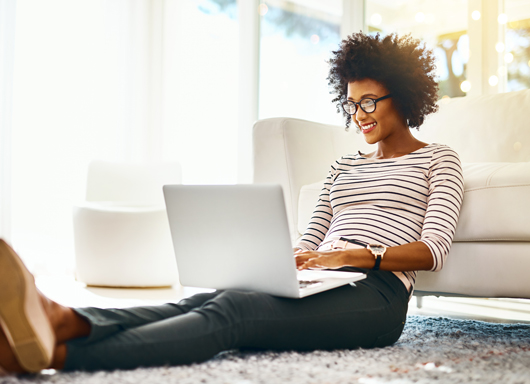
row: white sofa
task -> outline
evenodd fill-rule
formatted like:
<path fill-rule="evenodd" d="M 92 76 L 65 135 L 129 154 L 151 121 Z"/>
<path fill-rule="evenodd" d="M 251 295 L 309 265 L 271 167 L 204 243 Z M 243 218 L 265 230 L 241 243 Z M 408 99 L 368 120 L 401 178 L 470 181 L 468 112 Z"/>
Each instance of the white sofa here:
<path fill-rule="evenodd" d="M 447 144 L 459 153 L 463 166 L 465 185 L 464 200 L 452 248 L 442 272 L 419 272 L 415 294 L 456 295 L 490 297 L 530 298 L 530 89 L 503 94 L 445 99 L 440 102 L 440 110 L 429 117 L 419 132 L 412 130 L 421 141 Z M 254 183 L 280 183 L 283 187 L 293 244 L 305 230 L 331 163 L 345 153 L 370 152 L 375 148 L 366 144 L 362 136 L 352 129 L 348 133 L 342 127 L 289 118 L 272 118 L 256 122 L 253 133 L 254 151 Z"/>

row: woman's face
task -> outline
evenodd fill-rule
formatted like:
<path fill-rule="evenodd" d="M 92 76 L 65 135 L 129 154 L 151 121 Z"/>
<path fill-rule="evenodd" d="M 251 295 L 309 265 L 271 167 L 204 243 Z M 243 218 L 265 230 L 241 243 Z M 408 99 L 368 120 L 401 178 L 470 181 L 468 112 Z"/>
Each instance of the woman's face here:
<path fill-rule="evenodd" d="M 390 139 L 394 136 L 398 136 L 404 132 L 404 128 L 408 128 L 406 121 L 395 106 L 391 97 L 377 102 L 375 111 L 371 113 L 365 113 L 358 105 L 356 114 L 352 118 L 352 122 L 358 125 L 367 143 L 373 144 L 386 139 Z M 377 99 L 391 93 L 380 83 L 371 79 L 365 79 L 348 83 L 348 100 L 356 102 L 360 102 L 361 99 L 366 98 Z"/>

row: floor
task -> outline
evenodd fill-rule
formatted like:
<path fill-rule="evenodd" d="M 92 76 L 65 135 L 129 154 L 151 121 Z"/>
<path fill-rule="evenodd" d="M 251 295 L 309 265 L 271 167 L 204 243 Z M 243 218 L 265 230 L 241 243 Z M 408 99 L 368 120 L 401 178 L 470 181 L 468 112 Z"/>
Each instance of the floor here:
<path fill-rule="evenodd" d="M 105 308 L 114 307 L 126 307 L 138 305 L 154 305 L 173 302 L 200 292 L 205 292 L 210 290 L 187 287 L 183 287 L 179 285 L 169 288 L 145 289 L 125 289 L 94 287 L 88 287 L 84 284 L 75 280 L 73 276 L 67 275 L 53 275 L 49 274 L 36 276 L 37 287 L 49 297 L 64 305 L 77 307 L 94 306 Z M 409 315 L 441 316 L 462 319 L 472 319 L 491 322 L 512 323 L 530 323 L 530 300 L 522 299 L 486 299 L 424 296 L 420 299 L 420 308 L 417 297 L 412 298 L 409 305 Z"/>

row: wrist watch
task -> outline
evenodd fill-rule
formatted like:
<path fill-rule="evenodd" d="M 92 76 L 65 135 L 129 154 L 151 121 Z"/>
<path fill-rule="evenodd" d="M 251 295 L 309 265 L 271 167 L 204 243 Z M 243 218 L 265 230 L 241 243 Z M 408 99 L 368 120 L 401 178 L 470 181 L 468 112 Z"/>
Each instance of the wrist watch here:
<path fill-rule="evenodd" d="M 372 270 L 379 270 L 380 264 L 384 254 L 386 252 L 387 248 L 387 247 L 381 244 L 367 244 L 367 243 L 352 239 L 348 239 L 341 236 L 340 240 L 345 241 L 359 245 L 366 248 L 367 249 L 374 255 L 375 259 L 376 259 L 375 264 Z"/>
<path fill-rule="evenodd" d="M 386 252 L 387 248 L 386 246 L 379 244 L 368 244 L 366 247 L 374 256 L 376 260 L 375 263 L 374 268 L 373 266 L 372 270 L 379 270 L 380 264 L 384 254 Z"/>

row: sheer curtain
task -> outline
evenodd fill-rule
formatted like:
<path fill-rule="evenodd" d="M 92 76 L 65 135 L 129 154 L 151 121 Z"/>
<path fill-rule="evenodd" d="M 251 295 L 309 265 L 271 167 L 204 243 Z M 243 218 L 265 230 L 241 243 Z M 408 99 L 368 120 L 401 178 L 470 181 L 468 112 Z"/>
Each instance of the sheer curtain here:
<path fill-rule="evenodd" d="M 15 31 L 16 0 L 0 0 L 0 237 L 10 241 L 11 237 L 11 131 L 12 99 L 12 82 L 14 53 Z"/>
<path fill-rule="evenodd" d="M 161 41 L 163 0 L 18 0 L 17 4 L 13 85 L 13 105 L 11 179 L 12 241 L 34 270 L 61 272 L 73 270 L 72 204 L 84 198 L 86 173 L 89 162 L 94 159 L 142 162 L 161 160 L 162 139 L 161 114 L 162 54 Z"/>
<path fill-rule="evenodd" d="M 165 158 L 179 160 L 183 169 L 183 182 L 189 184 L 224 184 L 237 182 L 238 132 L 239 35 L 238 8 L 235 0 L 169 0 L 164 3 L 163 60 L 163 154 Z M 248 127 L 249 131 L 253 122 Z"/>
<path fill-rule="evenodd" d="M 12 75 L 6 76 L 13 81 L 12 101 L 11 162 L 6 164 L 4 178 L 11 172 L 11 186 L 2 182 L 2 209 L 11 207 L 11 242 L 37 273 L 68 273 L 74 269 L 72 206 L 84 198 L 87 167 L 90 161 L 96 159 L 137 162 L 178 161 L 183 165 L 183 181 L 187 183 L 234 183 L 237 179 L 238 69 L 238 26 L 236 1 L 191 0 L 17 0 L 16 20 L 10 40 L 16 45 Z M 9 19 L 15 21 L 13 11 Z"/>

